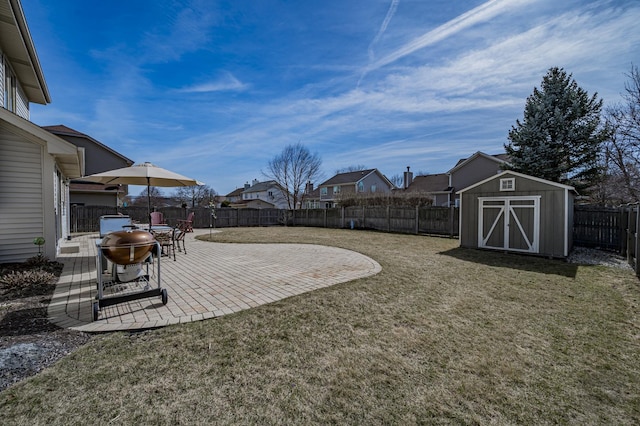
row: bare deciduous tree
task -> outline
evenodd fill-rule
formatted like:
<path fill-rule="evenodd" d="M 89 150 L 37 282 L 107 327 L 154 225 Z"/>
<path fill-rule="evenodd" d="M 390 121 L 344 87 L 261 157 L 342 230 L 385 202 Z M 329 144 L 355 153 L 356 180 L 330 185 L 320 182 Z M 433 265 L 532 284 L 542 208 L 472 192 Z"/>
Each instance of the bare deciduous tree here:
<path fill-rule="evenodd" d="M 216 191 L 207 185 L 198 185 L 196 186 L 178 187 L 174 192 L 172 196 L 177 202 L 187 204 L 190 208 L 194 208 L 197 206 L 208 205 L 210 201 L 214 200 L 217 194 Z"/>
<path fill-rule="evenodd" d="M 606 170 L 606 179 L 601 193 L 602 201 L 606 203 L 616 202 L 621 203 L 640 201 L 640 72 L 637 66 L 631 66 L 631 72 L 627 75 L 630 79 L 625 85 L 625 91 L 622 95 L 623 101 L 606 109 L 606 122 L 610 132 L 610 139 L 604 147 L 604 166 Z"/>
<path fill-rule="evenodd" d="M 263 173 L 266 177 L 277 182 L 281 186 L 284 198 L 286 198 L 289 209 L 294 210 L 300 208 L 302 204 L 304 195 L 304 187 L 307 182 L 317 180 L 320 176 L 321 159 L 317 153 L 311 153 L 305 146 L 298 142 L 298 143 L 286 146 L 281 153 L 268 162 L 267 171 Z"/>

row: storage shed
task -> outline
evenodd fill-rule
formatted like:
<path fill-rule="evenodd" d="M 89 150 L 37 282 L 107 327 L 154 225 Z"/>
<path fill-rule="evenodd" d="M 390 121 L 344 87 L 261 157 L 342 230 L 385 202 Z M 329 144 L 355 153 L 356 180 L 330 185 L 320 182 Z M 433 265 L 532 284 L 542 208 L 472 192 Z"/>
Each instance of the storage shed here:
<path fill-rule="evenodd" d="M 505 171 L 458 191 L 460 195 L 460 246 L 465 247 L 500 250 L 554 257 L 567 257 L 572 247 L 573 207 L 574 197 L 576 193 L 573 187 L 511 171 Z"/>

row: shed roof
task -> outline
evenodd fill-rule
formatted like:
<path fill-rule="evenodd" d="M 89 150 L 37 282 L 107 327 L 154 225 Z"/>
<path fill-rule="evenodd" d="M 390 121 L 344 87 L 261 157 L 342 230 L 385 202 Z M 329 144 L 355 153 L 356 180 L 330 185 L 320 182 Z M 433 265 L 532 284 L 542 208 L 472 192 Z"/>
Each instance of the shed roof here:
<path fill-rule="evenodd" d="M 495 175 L 476 183 L 456 192 L 458 194 L 460 194 L 483 184 L 492 180 L 502 178 L 506 175 L 511 175 L 527 179 L 541 183 L 557 187 L 563 189 L 571 191 L 577 193 L 574 187 L 562 184 L 555 182 L 532 176 L 517 172 L 508 170 Z"/>

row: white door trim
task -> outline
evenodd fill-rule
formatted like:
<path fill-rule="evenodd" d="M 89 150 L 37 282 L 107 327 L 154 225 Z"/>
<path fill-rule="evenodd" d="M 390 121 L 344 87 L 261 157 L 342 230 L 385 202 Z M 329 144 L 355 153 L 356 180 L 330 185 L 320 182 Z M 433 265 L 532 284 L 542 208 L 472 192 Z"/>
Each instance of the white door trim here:
<path fill-rule="evenodd" d="M 478 197 L 478 247 L 483 248 L 514 251 L 532 253 L 539 253 L 540 217 L 540 202 L 541 196 L 515 196 L 511 197 Z M 533 209 L 534 213 L 532 236 L 528 235 L 521 222 L 515 209 Z M 528 247 L 527 249 L 514 248 L 510 246 L 509 235 L 510 237 L 509 229 L 513 220 Z M 502 223 L 504 236 L 503 245 L 499 247 L 488 245 L 488 241 L 498 225 L 501 219 L 503 219 Z M 485 209 L 500 209 L 485 237 L 484 228 L 484 213 Z M 530 201 L 533 203 L 522 205 L 515 205 L 511 204 L 518 201 Z M 489 202 L 497 202 L 503 204 L 485 205 Z"/>

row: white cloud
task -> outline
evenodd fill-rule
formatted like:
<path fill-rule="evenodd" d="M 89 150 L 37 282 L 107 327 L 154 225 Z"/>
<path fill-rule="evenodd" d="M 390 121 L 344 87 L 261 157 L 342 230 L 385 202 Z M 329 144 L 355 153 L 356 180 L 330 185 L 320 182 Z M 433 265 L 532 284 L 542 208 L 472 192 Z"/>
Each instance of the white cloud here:
<path fill-rule="evenodd" d="M 248 84 L 243 83 L 230 73 L 226 72 L 219 78 L 208 82 L 197 84 L 179 89 L 180 92 L 191 93 L 220 92 L 218 91 L 243 91 L 249 88 Z"/>

